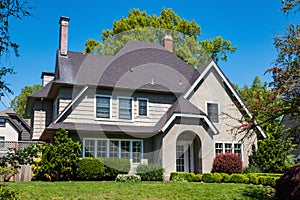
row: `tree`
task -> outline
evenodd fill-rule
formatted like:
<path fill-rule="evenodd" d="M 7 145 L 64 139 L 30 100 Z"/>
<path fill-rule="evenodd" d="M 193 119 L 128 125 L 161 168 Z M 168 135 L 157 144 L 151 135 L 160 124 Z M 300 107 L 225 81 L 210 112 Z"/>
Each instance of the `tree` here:
<path fill-rule="evenodd" d="M 40 146 L 41 158 L 35 162 L 33 169 L 36 179 L 41 180 L 55 181 L 74 180 L 76 175 L 77 165 L 81 151 L 81 144 L 72 140 L 72 139 L 68 137 L 68 132 L 63 129 L 59 129 L 54 137 L 54 142 L 49 144 L 44 144 Z"/>
<path fill-rule="evenodd" d="M 21 19 L 25 17 L 30 15 L 29 11 L 31 8 L 27 6 L 27 1 L 25 0 L 4 0 L 0 1 L 0 7 L 1 11 L 0 12 L 0 55 L 1 59 L 4 54 L 9 54 L 9 51 L 12 49 L 14 53 L 17 58 L 19 56 L 18 49 L 19 45 L 11 40 L 10 29 L 9 22 L 11 18 Z M 8 83 L 2 79 L 8 74 L 13 74 L 14 72 L 12 68 L 3 66 L 1 64 L 0 71 L 0 97 L 5 95 L 5 91 L 12 93 L 12 90 L 8 87 Z"/>
<path fill-rule="evenodd" d="M 270 116 L 276 116 L 280 114 L 282 109 L 284 108 L 284 104 L 281 100 L 279 95 L 274 96 L 273 90 L 267 88 L 260 78 L 257 75 L 252 82 L 251 87 L 245 86 L 238 90 L 239 93 L 244 100 L 246 104 L 248 109 L 252 115 L 252 120 L 256 121 L 267 135 L 267 139 L 259 139 L 258 144 L 257 150 L 254 146 L 252 150 L 252 155 L 250 159 L 250 164 L 258 167 L 264 172 L 275 173 L 282 172 L 294 164 L 294 160 L 291 152 L 295 149 L 291 138 L 287 137 L 287 135 L 282 124 L 282 118 L 277 118 L 270 120 Z M 253 123 L 248 122 L 245 126 L 241 125 L 240 130 L 247 132 L 257 126 Z M 247 122 L 247 119 L 243 120 Z"/>
<path fill-rule="evenodd" d="M 84 52 L 89 53 L 97 53 L 105 55 L 113 55 L 130 40 L 136 40 L 148 42 L 162 43 L 163 37 L 167 34 L 172 35 L 174 43 L 174 53 L 179 57 L 192 66 L 197 67 L 207 60 L 208 58 L 212 57 L 216 62 L 220 60 L 227 61 L 227 53 L 235 52 L 236 47 L 232 46 L 230 41 L 218 36 L 213 39 L 205 40 L 200 42 L 196 39 L 201 35 L 201 27 L 194 21 L 189 21 L 182 18 L 171 9 L 165 9 L 163 8 L 159 16 L 153 15 L 149 15 L 144 11 L 137 9 L 130 10 L 126 18 L 122 17 L 119 21 L 114 21 L 112 29 L 104 30 L 101 36 L 102 41 L 97 41 L 93 39 L 87 39 Z"/>
<path fill-rule="evenodd" d="M 32 86 L 27 86 L 23 87 L 20 94 L 14 98 L 11 102 L 11 106 L 16 112 L 19 116 L 23 118 L 27 118 L 29 117 L 26 113 L 26 111 L 27 97 L 42 88 L 43 87 L 39 84 L 36 84 Z"/>

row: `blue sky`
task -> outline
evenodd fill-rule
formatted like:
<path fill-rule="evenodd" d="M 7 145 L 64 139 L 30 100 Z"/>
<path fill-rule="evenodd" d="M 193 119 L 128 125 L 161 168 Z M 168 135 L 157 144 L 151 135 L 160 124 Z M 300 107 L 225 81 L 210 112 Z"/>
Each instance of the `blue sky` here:
<path fill-rule="evenodd" d="M 11 28 L 11 34 L 14 41 L 20 44 L 20 58 L 15 58 L 12 53 L 8 59 L 2 58 L 2 63 L 7 63 L 14 67 L 17 74 L 8 76 L 4 79 L 11 84 L 9 85 L 17 96 L 20 92 L 22 87 L 26 85 L 31 85 L 41 83 L 40 74 L 44 71 L 53 71 L 55 66 L 55 54 L 58 47 L 59 26 L 58 23 L 59 17 L 63 15 L 71 18 L 69 29 L 69 50 L 76 51 L 83 51 L 85 42 L 89 38 L 99 39 L 103 29 L 111 28 L 114 20 L 118 20 L 123 16 L 127 16 L 129 10 L 135 8 L 146 10 L 148 14 L 159 14 L 162 8 L 171 8 L 183 18 L 190 20 L 194 20 L 201 26 L 202 32 L 200 39 L 205 39 L 212 38 L 219 35 L 228 40 L 238 47 L 237 51 L 229 57 L 228 62 L 220 62 L 219 65 L 231 81 L 241 86 L 246 84 L 250 85 L 257 74 L 265 81 L 270 80 L 270 77 L 263 75 L 266 69 L 270 67 L 276 56 L 276 52 L 272 42 L 275 35 L 284 31 L 285 26 L 299 20 L 297 15 L 284 16 L 280 11 L 281 5 L 280 0 L 253 0 L 249 1 L 233 0 L 209 0 L 211 1 L 193 0 L 117 0 L 106 1 L 98 0 L 87 0 L 83 1 L 67 0 L 51 0 L 46 1 L 38 0 L 28 0 L 31 6 L 36 7 L 31 11 L 34 17 L 29 17 L 22 20 L 12 20 L 10 24 Z M 15 95 L 9 95 L 9 98 L 2 98 L 3 103 L 8 106 L 10 101 Z M 0 104 L 0 110 L 5 108 L 3 104 Z"/>

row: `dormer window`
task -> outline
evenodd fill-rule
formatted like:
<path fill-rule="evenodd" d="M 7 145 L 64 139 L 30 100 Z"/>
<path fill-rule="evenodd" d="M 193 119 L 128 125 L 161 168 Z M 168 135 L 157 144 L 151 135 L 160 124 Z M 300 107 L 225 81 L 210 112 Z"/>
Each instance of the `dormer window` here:
<path fill-rule="evenodd" d="M 219 123 L 219 104 L 217 103 L 207 103 L 207 113 L 208 117 L 211 121 L 211 122 L 215 123 Z"/>
<path fill-rule="evenodd" d="M 0 127 L 5 127 L 6 119 L 4 118 L 0 118 Z"/>
<path fill-rule="evenodd" d="M 118 98 L 119 102 L 119 119 L 126 119 L 131 120 L 132 118 L 132 98 L 120 97 Z"/>
<path fill-rule="evenodd" d="M 148 99 L 138 99 L 138 115 L 141 116 L 147 116 L 148 114 Z"/>
<path fill-rule="evenodd" d="M 110 118 L 111 97 L 109 96 L 96 96 L 96 118 Z"/>

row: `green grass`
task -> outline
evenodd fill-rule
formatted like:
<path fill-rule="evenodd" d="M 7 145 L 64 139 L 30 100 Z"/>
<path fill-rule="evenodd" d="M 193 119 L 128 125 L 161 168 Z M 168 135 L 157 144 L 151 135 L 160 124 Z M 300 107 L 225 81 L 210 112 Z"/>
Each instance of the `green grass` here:
<path fill-rule="evenodd" d="M 255 199 L 259 200 L 264 199 L 268 199 L 267 192 L 270 188 L 259 186 L 240 184 L 218 184 L 178 182 L 150 182 L 130 183 L 108 182 L 29 182 L 25 183 L 9 183 L 8 187 L 18 191 L 22 199 L 30 200 L 41 199 L 107 199 L 167 199 Z"/>

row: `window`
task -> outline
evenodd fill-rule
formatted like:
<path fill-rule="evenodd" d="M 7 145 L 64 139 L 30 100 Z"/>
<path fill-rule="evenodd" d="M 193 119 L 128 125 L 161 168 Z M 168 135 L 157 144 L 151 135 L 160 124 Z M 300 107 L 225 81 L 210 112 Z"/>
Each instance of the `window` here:
<path fill-rule="evenodd" d="M 4 147 L 5 136 L 4 138 L 4 136 L 0 136 L 0 147 Z"/>
<path fill-rule="evenodd" d="M 110 105 L 111 97 L 101 96 L 96 96 L 96 117 L 99 118 L 110 118 Z"/>
<path fill-rule="evenodd" d="M 142 158 L 142 148 L 143 142 L 139 140 L 129 140 L 111 139 L 113 140 L 107 139 L 84 139 L 83 145 L 84 147 L 83 157 L 89 157 L 110 158 L 127 158 L 132 160 L 132 163 L 140 163 Z"/>
<path fill-rule="evenodd" d="M 217 155 L 221 153 L 233 153 L 239 155 L 242 159 L 242 144 L 238 143 L 232 143 L 228 142 L 223 143 L 219 142 L 221 143 L 215 143 L 215 155 Z"/>
<path fill-rule="evenodd" d="M 132 119 L 132 99 L 130 98 L 119 98 L 119 119 Z"/>
<path fill-rule="evenodd" d="M 216 155 L 222 153 L 223 153 L 223 143 L 215 143 L 215 153 Z"/>
<path fill-rule="evenodd" d="M 225 153 L 232 153 L 232 144 L 230 143 L 225 143 Z"/>
<path fill-rule="evenodd" d="M 5 127 L 6 119 L 4 118 L 0 118 L 0 127 Z"/>
<path fill-rule="evenodd" d="M 147 116 L 148 112 L 147 114 L 147 108 L 148 100 L 146 99 L 138 99 L 138 114 L 141 116 Z"/>
<path fill-rule="evenodd" d="M 240 156 L 241 158 L 242 156 L 241 144 L 234 144 L 234 153 Z"/>
<path fill-rule="evenodd" d="M 207 103 L 207 114 L 210 120 L 214 123 L 219 123 L 219 117 L 218 104 L 216 103 Z"/>

